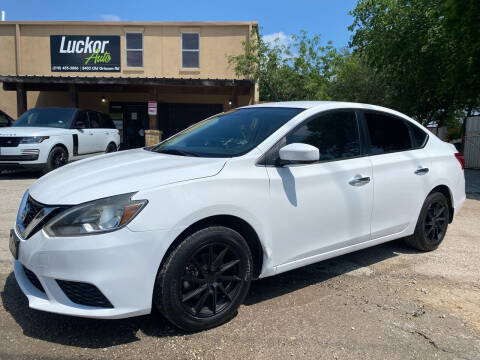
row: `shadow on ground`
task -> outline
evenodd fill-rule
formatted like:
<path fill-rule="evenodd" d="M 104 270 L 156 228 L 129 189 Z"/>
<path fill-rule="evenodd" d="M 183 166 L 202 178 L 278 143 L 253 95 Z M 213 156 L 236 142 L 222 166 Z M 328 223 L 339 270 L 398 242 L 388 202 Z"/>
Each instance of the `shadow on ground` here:
<path fill-rule="evenodd" d="M 3 290 L 0 295 L 5 309 L 21 327 L 25 336 L 58 344 L 88 348 L 102 348 L 139 341 L 137 334 L 139 330 L 148 336 L 161 337 L 182 336 L 187 334 L 172 327 L 156 312 L 150 315 L 118 320 L 105 320 L 78 318 L 38 311 L 30 309 L 26 298 L 21 291 L 17 284 L 13 272 L 7 277 Z M 315 264 L 272 277 L 253 282 L 250 293 L 245 302 L 245 306 L 251 306 L 263 301 L 274 298 L 352 271 L 359 271 L 372 264 L 394 257 L 399 253 L 410 253 L 415 254 L 416 252 L 407 248 L 400 242 L 392 242 Z"/>
<path fill-rule="evenodd" d="M 1 171 L 0 169 L 0 180 L 19 180 L 32 179 L 36 179 L 40 178 L 43 174 L 41 171 L 21 170 L 7 170 Z"/>

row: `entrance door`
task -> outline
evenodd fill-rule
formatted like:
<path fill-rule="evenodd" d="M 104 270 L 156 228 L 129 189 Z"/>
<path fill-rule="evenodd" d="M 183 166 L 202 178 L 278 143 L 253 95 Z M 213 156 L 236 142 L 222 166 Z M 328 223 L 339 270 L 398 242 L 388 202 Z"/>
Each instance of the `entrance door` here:
<path fill-rule="evenodd" d="M 145 130 L 149 128 L 149 121 L 147 113 L 147 105 L 142 103 L 143 104 L 129 104 L 125 105 L 124 116 L 124 143 L 126 148 L 129 149 L 143 147 L 145 146 Z"/>
<path fill-rule="evenodd" d="M 170 103 L 159 103 L 158 108 L 160 127 L 164 132 L 163 139 L 167 138 L 202 120 L 223 111 L 223 107 L 222 104 L 192 104 Z"/>

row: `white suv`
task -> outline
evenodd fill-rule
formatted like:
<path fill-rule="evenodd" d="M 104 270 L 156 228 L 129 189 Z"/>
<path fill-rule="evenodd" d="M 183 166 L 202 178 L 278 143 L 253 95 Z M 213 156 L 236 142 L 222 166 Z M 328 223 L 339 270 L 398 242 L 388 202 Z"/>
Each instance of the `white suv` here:
<path fill-rule="evenodd" d="M 29 168 L 39 168 L 46 172 L 48 172 L 66 164 L 71 161 L 107 152 L 113 152 L 119 149 L 120 139 L 119 131 L 115 127 L 112 120 L 106 115 L 95 111 L 70 108 L 36 108 L 28 111 L 18 118 L 11 127 L 0 128 L 0 169 L 24 167 Z"/>
<path fill-rule="evenodd" d="M 453 145 L 446 143 L 405 115 L 385 108 L 361 104 L 326 102 L 293 102 L 251 106 L 211 117 L 152 147 L 104 155 L 70 164 L 39 179 L 24 195 L 10 240 L 10 247 L 15 259 L 15 275 L 32 308 L 82 317 L 119 318 L 150 313 L 153 304 L 173 324 L 183 329 L 199 330 L 215 326 L 231 319 L 247 294 L 251 279 L 270 276 L 336 256 L 404 237 L 409 245 L 424 252 L 436 249 L 444 238 L 448 225 L 465 200 L 463 159 Z"/>

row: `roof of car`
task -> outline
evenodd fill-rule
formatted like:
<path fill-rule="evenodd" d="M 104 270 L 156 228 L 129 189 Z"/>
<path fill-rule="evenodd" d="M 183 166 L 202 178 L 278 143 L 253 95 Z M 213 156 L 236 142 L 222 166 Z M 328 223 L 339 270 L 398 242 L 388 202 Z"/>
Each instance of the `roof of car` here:
<path fill-rule="evenodd" d="M 244 108 L 259 107 L 278 107 L 289 108 L 312 109 L 314 108 L 318 110 L 327 109 L 336 109 L 349 108 L 364 109 L 381 111 L 405 117 L 406 115 L 399 112 L 395 110 L 376 105 L 349 102 L 329 101 L 285 101 L 283 102 L 278 102 L 264 103 L 247 106 Z"/>
<path fill-rule="evenodd" d="M 301 108 L 306 109 L 314 107 L 331 105 L 334 104 L 346 104 L 348 103 L 343 103 L 331 101 L 286 101 L 282 102 L 275 102 L 256 104 L 247 107 L 278 107 L 297 108 Z"/>

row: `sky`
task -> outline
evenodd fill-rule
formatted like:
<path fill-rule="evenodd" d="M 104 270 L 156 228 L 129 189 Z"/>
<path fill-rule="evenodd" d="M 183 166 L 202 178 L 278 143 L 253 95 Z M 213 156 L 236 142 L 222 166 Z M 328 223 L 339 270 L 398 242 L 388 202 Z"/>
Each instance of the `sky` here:
<path fill-rule="evenodd" d="M 356 0 L 239 0 L 235 1 L 205 0 L 127 0 L 83 0 L 79 1 L 67 0 L 0 0 L 0 10 L 6 11 L 6 20 L 50 20 L 131 21 L 246 21 L 257 20 L 266 41 L 278 37 L 285 42 L 291 34 L 295 34 L 304 29 L 311 35 L 320 33 L 324 42 L 331 40 L 336 47 L 343 47 L 347 45 L 351 35 L 347 28 L 352 22 L 352 17 L 347 13 L 355 8 Z"/>

